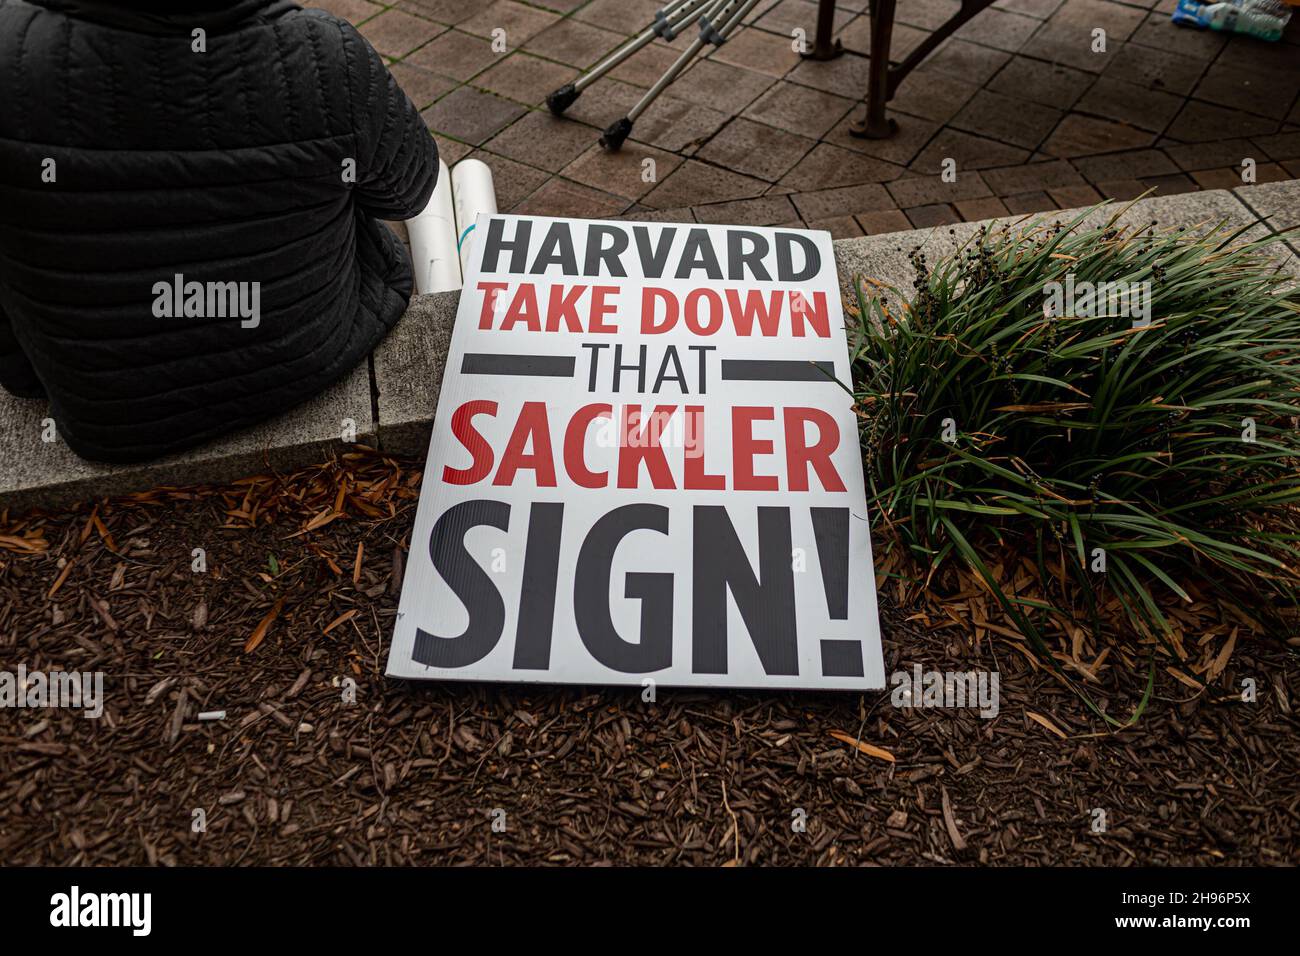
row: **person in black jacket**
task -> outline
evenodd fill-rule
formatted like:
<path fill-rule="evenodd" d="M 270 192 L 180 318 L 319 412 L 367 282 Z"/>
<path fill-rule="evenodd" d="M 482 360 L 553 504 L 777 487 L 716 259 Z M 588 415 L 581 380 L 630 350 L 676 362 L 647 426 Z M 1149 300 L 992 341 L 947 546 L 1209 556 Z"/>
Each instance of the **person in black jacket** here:
<path fill-rule="evenodd" d="M 301 403 L 350 372 L 397 322 L 412 292 L 412 268 L 403 246 L 380 219 L 408 219 L 425 207 L 439 169 L 434 139 L 377 54 L 348 23 L 284 0 L 191 0 L 181 5 L 153 0 L 0 0 L 0 385 L 17 396 L 48 397 L 58 431 L 77 455 L 107 462 L 137 461 L 184 449 Z"/>

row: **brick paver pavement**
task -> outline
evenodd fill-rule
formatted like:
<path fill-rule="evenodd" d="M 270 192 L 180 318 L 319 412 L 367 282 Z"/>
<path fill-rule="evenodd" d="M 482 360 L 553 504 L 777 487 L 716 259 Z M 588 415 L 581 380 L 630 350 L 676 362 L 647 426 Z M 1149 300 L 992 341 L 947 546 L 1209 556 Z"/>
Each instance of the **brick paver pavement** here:
<path fill-rule="evenodd" d="M 1300 14 L 1278 44 L 1173 26 L 1171 0 L 1005 0 L 974 18 L 908 78 L 890 107 L 900 133 L 885 142 L 857 139 L 847 133 L 865 94 L 869 23 L 866 0 L 842 0 L 835 25 L 847 53 L 834 62 L 803 61 L 794 50 L 795 31 L 814 34 L 815 0 L 763 0 L 731 40 L 699 61 L 639 120 L 622 153 L 609 155 L 596 145 L 600 129 L 624 114 L 689 41 L 655 42 L 587 91 L 561 120 L 543 106 L 547 93 L 575 77 L 649 22 L 660 2 L 648 0 L 406 0 L 388 6 L 366 0 L 321 0 L 321 5 L 350 20 L 392 64 L 398 81 L 421 109 L 449 165 L 468 155 L 483 159 L 494 169 L 500 209 L 540 214 L 762 224 L 801 224 L 846 236 L 1085 205 L 1103 198 L 1128 199 L 1150 189 L 1162 194 L 1239 185 L 1248 158 L 1257 182 L 1300 177 Z M 899 0 L 893 54 L 903 55 L 959 6 L 959 0 Z"/>

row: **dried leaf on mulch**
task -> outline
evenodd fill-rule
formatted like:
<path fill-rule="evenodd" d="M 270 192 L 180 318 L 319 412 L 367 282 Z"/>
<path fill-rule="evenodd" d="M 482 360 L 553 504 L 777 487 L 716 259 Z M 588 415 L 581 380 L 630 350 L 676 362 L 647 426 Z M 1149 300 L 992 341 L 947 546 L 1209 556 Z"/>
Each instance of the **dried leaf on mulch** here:
<path fill-rule="evenodd" d="M 277 599 L 274 605 L 261 620 L 248 639 L 244 646 L 244 653 L 251 653 L 262 643 L 272 624 L 279 615 L 284 605 L 284 597 Z"/>
<path fill-rule="evenodd" d="M 831 730 L 830 736 L 854 747 L 862 753 L 892 763 L 896 762 L 893 754 L 886 750 L 860 740 L 846 733 L 836 730 Z"/>

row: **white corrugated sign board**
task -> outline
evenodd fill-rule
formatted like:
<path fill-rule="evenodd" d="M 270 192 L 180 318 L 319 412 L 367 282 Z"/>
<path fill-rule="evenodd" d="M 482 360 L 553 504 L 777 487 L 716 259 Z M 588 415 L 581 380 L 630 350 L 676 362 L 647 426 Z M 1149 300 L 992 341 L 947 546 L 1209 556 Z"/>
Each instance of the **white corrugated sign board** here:
<path fill-rule="evenodd" d="M 884 678 L 860 450 L 851 398 L 849 361 L 830 236 L 803 230 L 492 216 L 478 219 L 438 405 L 386 673 L 400 678 L 679 686 L 848 689 L 884 688 Z"/>

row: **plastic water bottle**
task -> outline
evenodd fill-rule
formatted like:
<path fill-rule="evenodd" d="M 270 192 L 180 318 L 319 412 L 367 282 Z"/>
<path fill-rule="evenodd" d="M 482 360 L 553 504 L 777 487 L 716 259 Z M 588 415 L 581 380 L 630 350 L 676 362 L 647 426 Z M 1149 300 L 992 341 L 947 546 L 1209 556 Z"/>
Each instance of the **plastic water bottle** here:
<path fill-rule="evenodd" d="M 1292 12 L 1279 0 L 1222 0 L 1204 5 L 1195 0 L 1180 0 L 1172 16 L 1174 23 L 1184 23 L 1223 32 L 1232 32 L 1250 35 L 1261 39 L 1273 41 L 1279 40 Z"/>

